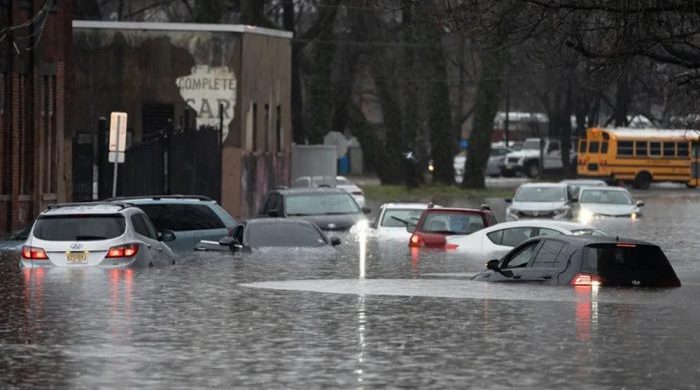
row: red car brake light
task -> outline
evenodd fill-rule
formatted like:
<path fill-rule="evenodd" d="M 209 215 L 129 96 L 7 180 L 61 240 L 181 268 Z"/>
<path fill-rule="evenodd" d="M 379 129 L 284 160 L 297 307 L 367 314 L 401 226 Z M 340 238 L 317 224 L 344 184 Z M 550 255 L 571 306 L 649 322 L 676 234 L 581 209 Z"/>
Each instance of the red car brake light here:
<path fill-rule="evenodd" d="M 49 260 L 47 255 L 43 248 L 34 247 L 28 246 L 22 246 L 22 258 L 29 260 Z"/>
<path fill-rule="evenodd" d="M 420 235 L 413 234 L 410 239 L 409 242 L 409 247 L 420 247 L 425 246 L 425 243 L 422 237 L 418 236 Z"/>
<path fill-rule="evenodd" d="M 579 273 L 574 276 L 571 282 L 571 286 L 599 286 L 603 283 L 603 279 L 600 276 L 586 273 Z"/>
<path fill-rule="evenodd" d="M 125 245 L 116 246 L 110 248 L 106 257 L 109 258 L 118 258 L 131 257 L 135 256 L 138 252 L 139 246 L 138 244 L 127 244 Z"/>

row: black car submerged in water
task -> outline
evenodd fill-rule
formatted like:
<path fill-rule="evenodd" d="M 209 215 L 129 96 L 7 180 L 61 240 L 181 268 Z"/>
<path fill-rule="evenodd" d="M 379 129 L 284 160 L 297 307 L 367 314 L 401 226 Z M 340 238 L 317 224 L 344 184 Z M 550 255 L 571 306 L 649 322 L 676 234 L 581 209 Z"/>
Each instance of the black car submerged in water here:
<path fill-rule="evenodd" d="M 654 287 L 680 287 L 680 281 L 663 252 L 658 246 L 647 242 L 609 237 L 596 237 L 558 236 L 556 237 L 535 237 L 524 242 L 512 250 L 500 260 L 492 260 L 487 263 L 487 270 L 474 276 L 472 279 L 493 282 L 525 282 L 549 285 Z"/>

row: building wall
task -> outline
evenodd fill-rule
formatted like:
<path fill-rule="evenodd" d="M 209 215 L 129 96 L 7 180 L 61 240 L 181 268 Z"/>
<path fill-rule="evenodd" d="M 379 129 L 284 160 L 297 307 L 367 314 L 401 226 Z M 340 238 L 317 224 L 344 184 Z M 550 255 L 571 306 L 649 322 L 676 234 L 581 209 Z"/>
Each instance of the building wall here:
<path fill-rule="evenodd" d="M 225 145 L 222 169 L 222 203 L 227 210 L 238 217 L 250 217 L 256 215 L 266 193 L 273 187 L 279 185 L 289 185 L 292 135 L 291 122 L 291 43 L 289 39 L 255 34 L 243 34 L 242 49 L 237 120 L 233 124 L 233 132 L 235 136 L 228 139 Z"/>
<path fill-rule="evenodd" d="M 30 19 L 36 21 L 27 27 L 17 29 L 0 41 L 0 234 L 19 228 L 31 222 L 35 215 L 49 204 L 66 199 L 66 177 L 65 145 L 63 140 L 66 98 L 66 83 L 71 55 L 71 1 L 61 1 L 53 5 L 42 0 L 28 1 L 12 1 L 0 3 L 0 26 L 16 26 Z"/>

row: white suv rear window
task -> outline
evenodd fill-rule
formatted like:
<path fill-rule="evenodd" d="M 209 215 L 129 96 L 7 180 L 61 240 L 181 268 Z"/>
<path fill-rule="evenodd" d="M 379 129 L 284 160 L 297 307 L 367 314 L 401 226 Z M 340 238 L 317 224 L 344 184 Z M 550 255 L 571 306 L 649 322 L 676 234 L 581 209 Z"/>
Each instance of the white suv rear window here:
<path fill-rule="evenodd" d="M 33 236 L 39 239 L 50 241 L 89 241 L 109 239 L 121 236 L 125 230 L 125 218 L 120 214 L 82 214 L 80 215 L 60 215 L 42 216 L 38 218 L 35 224 L 33 232 Z"/>

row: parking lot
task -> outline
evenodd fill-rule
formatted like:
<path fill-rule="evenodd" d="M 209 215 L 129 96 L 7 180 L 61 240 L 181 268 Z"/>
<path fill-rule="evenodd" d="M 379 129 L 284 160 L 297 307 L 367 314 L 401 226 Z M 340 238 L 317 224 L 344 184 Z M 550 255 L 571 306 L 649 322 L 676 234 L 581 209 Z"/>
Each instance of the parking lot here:
<path fill-rule="evenodd" d="M 700 313 L 694 302 L 700 291 L 700 235 L 695 230 L 700 193 L 668 186 L 633 194 L 646 203 L 644 218 L 637 221 L 621 221 L 603 226 L 608 232 L 656 242 L 663 248 L 684 286 L 674 289 L 581 288 L 491 284 L 467 280 L 484 266 L 443 251 L 410 251 L 406 245 L 380 246 L 369 238 L 366 251 L 360 250 L 356 235 L 344 235 L 335 258 L 307 258 L 290 251 L 250 259 L 228 253 L 202 253 L 178 258 L 176 266 L 132 270 L 72 269 L 19 270 L 14 262 L 2 262 L 0 290 L 0 367 L 3 386 L 80 387 L 94 388 L 102 386 L 192 388 L 199 387 L 263 386 L 273 382 L 282 387 L 349 387 L 378 386 L 503 388 L 507 386 L 613 388 L 694 387 L 700 378 L 698 366 L 691 363 L 700 344 L 694 336 Z M 499 219 L 503 217 L 503 200 L 490 199 Z M 453 200 L 453 205 L 469 205 L 483 200 Z"/>

